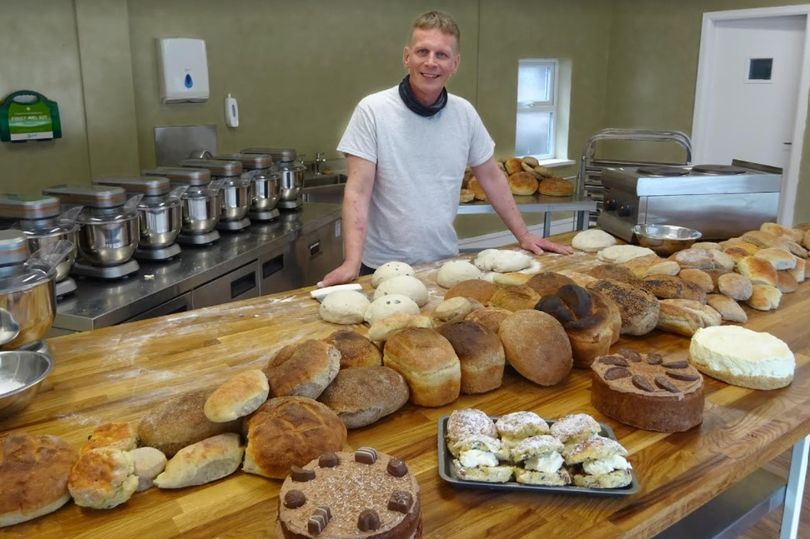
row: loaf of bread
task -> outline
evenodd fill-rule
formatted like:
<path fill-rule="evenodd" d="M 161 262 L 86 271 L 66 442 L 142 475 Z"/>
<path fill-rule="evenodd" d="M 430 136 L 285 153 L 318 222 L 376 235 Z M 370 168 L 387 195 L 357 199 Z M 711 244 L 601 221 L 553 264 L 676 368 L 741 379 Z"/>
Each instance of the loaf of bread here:
<path fill-rule="evenodd" d="M 228 422 L 250 414 L 265 402 L 269 394 L 269 385 L 265 375 L 260 369 L 249 369 L 236 374 L 218 387 L 207 399 L 204 406 L 204 413 L 209 420 L 215 422 Z"/>
<path fill-rule="evenodd" d="M 673 260 L 665 259 L 654 254 L 634 258 L 621 265 L 630 270 L 636 278 L 642 278 L 649 275 L 677 275 L 681 269 L 679 264 Z"/>
<path fill-rule="evenodd" d="M 431 329 L 417 328 L 407 328 L 392 335 L 386 343 L 383 356 L 384 365 L 397 371 L 404 377 L 410 389 L 410 401 L 416 405 L 432 407 L 442 406 L 456 400 L 459 396 L 461 383 L 461 372 L 459 360 L 451 344 L 437 332 Z"/>
<path fill-rule="evenodd" d="M 306 397 L 290 396 L 270 399 L 251 416 L 247 422 L 247 443 L 243 467 L 244 471 L 272 478 L 282 479 L 287 476 L 292 466 L 302 466 L 323 453 L 340 451 L 346 443 L 347 433 L 345 425 L 334 412 L 325 405 Z"/>
<path fill-rule="evenodd" d="M 785 249 L 772 247 L 761 249 L 752 256 L 768 261 L 776 270 L 785 270 L 795 268 L 797 257 Z"/>
<path fill-rule="evenodd" d="M 371 424 L 401 408 L 408 401 L 409 395 L 408 385 L 398 372 L 385 366 L 359 367 L 341 370 L 335 379 L 320 396 L 319 400 L 335 412 L 348 429 L 360 428 Z"/>
<path fill-rule="evenodd" d="M 512 314 L 512 312 L 505 309 L 494 307 L 486 307 L 472 311 L 466 316 L 465 320 L 476 322 L 490 330 L 497 333 L 501 323 L 505 318 Z"/>
<path fill-rule="evenodd" d="M 686 336 L 692 336 L 698 328 L 721 325 L 722 321 L 721 314 L 709 306 L 698 301 L 685 299 L 669 299 L 660 301 L 659 319 L 657 328 Z"/>
<path fill-rule="evenodd" d="M 636 276 L 627 266 L 611 263 L 605 263 L 597 266 L 589 270 L 587 273 L 597 279 L 610 279 L 632 284 L 636 284 L 638 280 Z"/>
<path fill-rule="evenodd" d="M 186 446 L 215 435 L 227 432 L 239 432 L 241 424 L 239 420 L 223 423 L 209 421 L 204 412 L 204 405 L 212 391 L 207 389 L 190 392 L 168 400 L 158 405 L 147 413 L 141 420 L 138 426 L 138 435 L 142 445 L 156 448 L 170 458 L 178 451 Z"/>
<path fill-rule="evenodd" d="M 777 272 L 777 287 L 782 294 L 795 292 L 798 288 L 798 282 L 788 270 L 781 270 Z"/>
<path fill-rule="evenodd" d="M 369 339 L 374 342 L 381 343 L 380 346 L 393 334 L 400 330 L 410 327 L 425 328 L 433 328 L 433 322 L 431 317 L 423 315 L 401 314 L 381 319 L 373 323 L 370 327 L 368 333 Z"/>
<path fill-rule="evenodd" d="M 789 385 L 793 379 L 795 368 L 795 359 L 793 354 L 785 343 L 769 333 L 757 332 L 738 326 L 724 326 L 701 329 L 692 338 L 689 351 L 690 362 L 703 373 L 731 384 L 754 389 L 776 389 Z"/>
<path fill-rule="evenodd" d="M 737 270 L 740 274 L 749 278 L 753 284 L 763 284 L 775 287 L 777 284 L 777 278 L 776 270 L 771 263 L 766 260 L 752 256 L 741 258 L 737 263 Z"/>
<path fill-rule="evenodd" d="M 658 323 L 659 303 L 655 296 L 644 290 L 633 286 L 629 284 L 611 279 L 600 279 L 589 288 L 598 291 L 614 302 L 619 309 L 622 322 L 621 333 L 631 335 L 645 335 L 654 329 Z"/>
<path fill-rule="evenodd" d="M 533 276 L 526 282 L 526 286 L 531 288 L 541 297 L 546 295 L 555 293 L 564 285 L 576 284 L 573 279 L 560 273 L 554 272 L 542 272 Z"/>
<path fill-rule="evenodd" d="M 509 187 L 513 195 L 531 195 L 537 192 L 538 186 L 538 182 L 534 174 L 532 173 L 521 170 L 521 171 L 510 174 L 508 178 Z"/>
<path fill-rule="evenodd" d="M 134 427 L 129 423 L 107 423 L 96 427 L 81 448 L 79 453 L 84 453 L 90 450 L 101 447 L 111 447 L 127 451 L 134 449 L 137 445 L 137 433 Z"/>
<path fill-rule="evenodd" d="M 717 286 L 720 293 L 738 301 L 746 301 L 751 297 L 753 289 L 751 279 L 743 275 L 736 273 L 727 273 L 718 277 L 717 282 Z"/>
<path fill-rule="evenodd" d="M 679 272 L 678 276 L 685 281 L 691 282 L 697 285 L 702 290 L 707 293 L 712 293 L 715 289 L 715 284 L 711 276 L 706 272 L 702 270 L 694 268 L 686 268 Z"/>
<path fill-rule="evenodd" d="M 600 250 L 597 254 L 597 258 L 601 261 L 610 264 L 621 264 L 634 258 L 656 254 L 651 249 L 634 245 L 623 244 L 621 245 L 616 245 Z"/>
<path fill-rule="evenodd" d="M 685 281 L 678 276 L 662 275 L 645 276 L 639 283 L 639 287 L 660 299 L 681 298 L 686 296 L 687 285 Z"/>
<path fill-rule="evenodd" d="M 446 299 L 437 305 L 432 314 L 434 325 L 440 325 L 446 323 L 461 321 L 471 312 L 484 307 L 481 303 L 474 299 L 466 297 L 452 297 L 454 298 Z"/>
<path fill-rule="evenodd" d="M 796 261 L 796 266 L 792 269 L 788 270 L 792 276 L 796 279 L 797 283 L 801 283 L 805 281 L 806 277 L 806 260 L 801 258 L 795 257 Z"/>
<path fill-rule="evenodd" d="M 181 449 L 173 458 L 169 460 L 163 472 L 154 479 L 154 483 L 158 488 L 167 489 L 180 488 L 208 483 L 229 475 L 236 471 L 242 462 L 244 450 L 240 443 L 239 435 L 234 433 L 226 433 L 211 437 Z"/>
<path fill-rule="evenodd" d="M 777 287 L 764 284 L 754 284 L 752 287 L 752 295 L 746 302 L 747 305 L 757 310 L 764 311 L 774 310 L 778 308 L 781 301 L 782 293 Z"/>
<path fill-rule="evenodd" d="M 311 339 L 283 347 L 264 369 L 273 396 L 284 396 L 295 395 L 316 399 L 335 377 L 340 369 L 340 353 L 337 348 L 323 341 Z"/>
<path fill-rule="evenodd" d="M 546 313 L 534 310 L 520 310 L 505 318 L 499 327 L 498 334 L 504 347 L 506 358 L 510 365 L 524 377 L 541 386 L 553 386 L 567 377 L 573 365 L 572 349 L 567 335 L 562 325 L 552 316 Z"/>
<path fill-rule="evenodd" d="M 497 289 L 497 285 L 481 279 L 469 279 L 457 283 L 448 290 L 444 296 L 445 300 L 455 297 L 465 297 L 474 299 L 483 304 L 487 303 Z"/>
<path fill-rule="evenodd" d="M 380 350 L 366 337 L 354 331 L 348 330 L 339 330 L 328 336 L 324 341 L 333 346 L 340 352 L 340 369 L 348 368 L 380 366 L 382 362 L 382 356 Z"/>
<path fill-rule="evenodd" d="M 573 182 L 557 177 L 544 177 L 539 183 L 538 190 L 541 195 L 550 196 L 572 196 L 575 190 Z"/>
<path fill-rule="evenodd" d="M 2 483 L 0 490 L 0 528 L 24 522 L 55 511 L 70 500 L 67 484 L 71 470 L 78 457 L 78 453 L 68 442 L 57 436 L 45 435 L 30 435 L 25 433 L 9 432 L 0 438 L 0 476 Z"/>
<path fill-rule="evenodd" d="M 540 296 L 532 287 L 528 285 L 506 286 L 498 288 L 493 294 L 489 302 L 489 306 L 503 308 L 514 312 L 523 309 L 532 309 L 536 305 L 540 298 Z"/>
<path fill-rule="evenodd" d="M 722 294 L 711 294 L 707 296 L 707 304 L 714 309 L 719 312 L 723 320 L 732 322 L 745 323 L 747 320 L 747 315 L 744 309 L 740 306 L 738 302 L 730 297 Z"/>
<path fill-rule="evenodd" d="M 517 157 L 513 157 L 507 160 L 506 160 L 504 164 L 506 172 L 510 175 L 519 172 L 523 170 L 522 166 L 523 160 Z"/>
<path fill-rule="evenodd" d="M 505 353 L 501 342 L 496 333 L 473 321 L 460 321 L 443 325 L 438 328 L 438 332 L 450 342 L 460 362 L 461 374 L 461 392 L 465 394 L 472 394 L 483 393 L 494 390 L 501 386 L 505 364 Z"/>
<path fill-rule="evenodd" d="M 109 447 L 101 447 L 86 452 L 81 455 L 72 468 L 68 481 L 68 490 L 76 505 L 96 509 L 109 509 L 126 502 L 138 488 L 138 478 L 134 472 L 134 463 L 128 452 Z"/>

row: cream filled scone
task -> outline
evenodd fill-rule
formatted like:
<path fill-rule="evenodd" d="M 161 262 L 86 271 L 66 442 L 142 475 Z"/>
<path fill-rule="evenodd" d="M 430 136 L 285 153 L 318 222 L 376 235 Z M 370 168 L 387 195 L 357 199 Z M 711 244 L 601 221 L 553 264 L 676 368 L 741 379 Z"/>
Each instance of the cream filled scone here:
<path fill-rule="evenodd" d="M 501 452 L 497 455 L 502 460 L 511 460 L 511 448 L 520 441 L 526 438 L 539 435 L 548 434 L 550 431 L 548 424 L 540 416 L 533 412 L 529 411 L 520 411 L 507 414 L 497 419 L 495 423 L 496 428 L 501 438 L 502 445 Z"/>
<path fill-rule="evenodd" d="M 457 441 L 476 435 L 482 435 L 497 438 L 498 435 L 494 421 L 486 414 L 480 410 L 476 409 L 460 409 L 452 412 L 447 421 L 446 432 L 448 440 Z"/>
<path fill-rule="evenodd" d="M 792 382 L 795 369 L 795 357 L 785 342 L 768 333 L 754 331 L 738 326 L 727 325 L 701 329 L 696 332 L 690 343 L 689 360 L 701 372 L 730 384 L 755 389 L 767 390 L 785 387 Z"/>
<path fill-rule="evenodd" d="M 511 449 L 511 459 L 519 466 L 514 469 L 517 482 L 521 483 L 560 486 L 570 484 L 571 478 L 567 471 L 563 468 L 564 460 L 561 454 L 564 448 L 563 443 L 552 435 L 538 435 L 521 440 Z"/>
<path fill-rule="evenodd" d="M 598 435 L 589 438 L 563 450 L 564 461 L 571 469 L 573 476 L 573 481 L 576 486 L 591 488 L 615 488 L 627 486 L 632 482 L 631 465 L 626 458 L 628 454 L 625 448 L 615 440 Z"/>
<path fill-rule="evenodd" d="M 456 442 L 448 442 L 448 447 L 453 455 L 458 457 L 452 461 L 457 476 L 462 479 L 491 482 L 507 482 L 512 476 L 512 467 L 507 465 L 500 465 L 497 455 L 501 448 L 501 443 L 499 439 L 483 435 L 474 435 Z"/>
<path fill-rule="evenodd" d="M 550 428 L 551 434 L 560 440 L 567 448 L 587 439 L 601 432 L 601 427 L 597 421 L 589 415 L 582 413 L 578 413 L 565 416 L 552 424 Z"/>

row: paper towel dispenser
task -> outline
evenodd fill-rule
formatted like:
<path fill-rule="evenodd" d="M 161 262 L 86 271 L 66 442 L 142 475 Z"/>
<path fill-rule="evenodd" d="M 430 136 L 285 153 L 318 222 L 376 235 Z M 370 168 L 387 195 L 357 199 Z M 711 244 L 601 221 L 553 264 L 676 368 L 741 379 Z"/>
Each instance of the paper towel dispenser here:
<path fill-rule="evenodd" d="M 193 102 L 202 102 L 207 101 L 209 94 L 209 88 L 206 47 L 205 41 L 200 39 L 186 38 L 158 38 L 157 43 L 159 61 L 160 95 L 162 103 Z"/>

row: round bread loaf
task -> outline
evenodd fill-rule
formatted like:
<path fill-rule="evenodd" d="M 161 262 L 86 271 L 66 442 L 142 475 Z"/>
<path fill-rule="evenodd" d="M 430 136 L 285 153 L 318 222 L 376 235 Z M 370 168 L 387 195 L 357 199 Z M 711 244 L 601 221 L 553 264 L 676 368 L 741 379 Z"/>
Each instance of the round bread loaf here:
<path fill-rule="evenodd" d="M 341 370 L 335 379 L 318 399 L 335 412 L 348 429 L 360 428 L 371 424 L 401 408 L 408 401 L 409 395 L 408 385 L 398 372 L 382 365 L 370 367 L 360 367 Z"/>
<path fill-rule="evenodd" d="M 499 286 L 481 279 L 470 279 L 459 282 L 450 288 L 444 295 L 445 300 L 455 297 L 465 297 L 474 299 L 483 304 L 488 303 L 490 299 Z"/>
<path fill-rule="evenodd" d="M 437 305 L 432 314 L 432 316 L 437 325 L 444 323 L 455 322 L 463 320 L 469 313 L 483 307 L 481 303 L 474 299 L 465 297 L 454 297 L 443 301 Z"/>
<path fill-rule="evenodd" d="M 596 266 L 587 272 L 588 274 L 597 279 L 611 279 L 632 284 L 636 284 L 638 280 L 635 274 L 628 268 L 622 265 L 608 263 Z"/>
<path fill-rule="evenodd" d="M 370 327 L 368 333 L 369 340 L 379 343 L 383 343 L 394 333 L 402 329 L 409 327 L 432 328 L 434 323 L 431 317 L 423 315 L 401 314 L 384 318 L 373 323 Z"/>
<path fill-rule="evenodd" d="M 204 413 L 209 420 L 216 422 L 227 422 L 250 414 L 266 401 L 269 394 L 269 385 L 265 375 L 260 369 L 250 369 L 236 374 L 221 385 L 209 396 L 204 405 Z"/>
<path fill-rule="evenodd" d="M 697 285 L 702 290 L 707 293 L 712 293 L 715 289 L 715 283 L 711 276 L 706 272 L 702 270 L 694 268 L 686 268 L 679 272 L 678 276 L 685 281 L 691 282 Z"/>
<path fill-rule="evenodd" d="M 381 365 L 382 361 L 382 355 L 380 351 L 369 339 L 358 333 L 350 330 L 339 330 L 328 336 L 324 341 L 338 349 L 340 353 L 340 368 L 372 367 Z"/>
<path fill-rule="evenodd" d="M 277 538 L 298 538 L 317 537 L 346 539 L 357 538 L 422 538 L 420 489 L 416 480 L 403 461 L 370 448 L 361 448 L 354 452 L 335 452 L 322 455 L 303 466 L 284 481 L 279 492 Z"/>
<path fill-rule="evenodd" d="M 734 322 L 743 323 L 747 321 L 747 315 L 737 301 L 728 296 L 721 294 L 711 294 L 707 296 L 707 304 L 719 312 L 723 320 Z"/>
<path fill-rule="evenodd" d="M 76 505 L 96 509 L 109 509 L 126 502 L 137 489 L 139 481 L 134 469 L 134 464 L 132 458 L 127 451 L 108 447 L 104 447 L 91 450 L 81 455 L 71 470 L 68 482 L 68 489 Z"/>
<path fill-rule="evenodd" d="M 46 435 L 33 435 L 10 432 L 0 438 L 0 476 L 2 483 L 0 490 L 0 528 L 24 522 L 52 512 L 58 509 L 70 499 L 67 485 L 70 472 L 78 457 L 77 451 L 66 441 L 56 436 Z"/>
<path fill-rule="evenodd" d="M 538 182 L 534 174 L 522 170 L 509 175 L 508 182 L 513 195 L 523 195 L 525 196 L 534 194 L 538 188 Z"/>
<path fill-rule="evenodd" d="M 576 249 L 591 253 L 593 253 L 616 244 L 616 238 L 602 230 L 595 228 L 579 232 L 572 238 L 571 246 Z"/>
<path fill-rule="evenodd" d="M 336 376 L 340 368 L 340 351 L 335 347 L 323 341 L 311 339 L 291 345 L 282 348 L 264 369 L 273 396 L 288 396 L 293 395 L 309 397 L 313 399 L 317 398 Z"/>
<path fill-rule="evenodd" d="M 560 273 L 552 272 L 542 272 L 533 276 L 526 282 L 526 286 L 530 287 L 541 297 L 546 295 L 555 293 L 564 285 L 576 284 L 573 279 Z"/>
<path fill-rule="evenodd" d="M 456 400 L 460 394 L 461 372 L 459 360 L 451 344 L 435 330 L 423 328 L 406 328 L 391 335 L 387 341 L 384 349 L 383 360 L 384 365 L 394 369 L 405 378 L 411 391 L 410 399 L 412 403 L 422 406 L 435 407 L 442 406 Z"/>
<path fill-rule="evenodd" d="M 798 288 L 798 282 L 788 270 L 782 270 L 777 272 L 777 287 L 782 294 L 795 292 Z"/>
<path fill-rule="evenodd" d="M 465 394 L 472 394 L 483 393 L 496 389 L 501 386 L 505 362 L 505 356 L 502 344 L 496 333 L 473 321 L 461 321 L 442 325 L 438 328 L 438 332 L 450 342 L 460 361 L 461 373 L 461 392 Z"/>
<path fill-rule="evenodd" d="M 510 175 L 519 172 L 523 170 L 522 166 L 523 162 L 519 157 L 514 157 L 505 161 L 504 165 L 506 172 Z"/>
<path fill-rule="evenodd" d="M 561 382 L 569 373 L 573 364 L 571 345 L 562 325 L 551 315 L 535 310 L 519 310 L 503 320 L 497 332 L 504 347 L 506 358 L 510 365 L 527 379 L 539 385 L 550 386 Z"/>
<path fill-rule="evenodd" d="M 372 276 L 372 286 L 376 288 L 383 281 L 390 278 L 403 275 L 414 276 L 416 271 L 407 263 L 395 261 L 391 261 L 383 264 L 375 270 Z"/>
<path fill-rule="evenodd" d="M 476 322 L 490 330 L 497 333 L 501 323 L 505 318 L 512 314 L 512 312 L 498 307 L 486 307 L 474 310 L 465 317 L 465 320 Z"/>
<path fill-rule="evenodd" d="M 752 295 L 746 302 L 747 305 L 757 310 L 764 311 L 768 311 L 777 309 L 781 303 L 782 293 L 777 287 L 764 284 L 754 284 L 752 287 Z"/>
<path fill-rule="evenodd" d="M 452 288 L 462 282 L 479 279 L 482 275 L 481 270 L 467 260 L 452 260 L 443 264 L 438 271 L 436 279 L 438 285 L 444 288 Z"/>
<path fill-rule="evenodd" d="M 573 182 L 557 177 L 544 177 L 539 183 L 538 190 L 541 195 L 550 196 L 570 196 L 574 194 L 574 186 Z"/>
<path fill-rule="evenodd" d="M 424 283 L 414 276 L 402 275 L 387 279 L 379 284 L 374 293 L 374 300 L 389 295 L 402 295 L 410 298 L 420 307 L 426 304 L 428 300 L 428 291 Z"/>
<path fill-rule="evenodd" d="M 689 359 L 692 364 L 703 373 L 733 385 L 762 390 L 775 389 L 789 385 L 793 379 L 795 368 L 795 357 L 785 342 L 768 333 L 757 332 L 738 326 L 727 325 L 705 328 L 697 331 L 690 342 Z"/>
<path fill-rule="evenodd" d="M 215 435 L 227 432 L 239 432 L 241 424 L 239 420 L 221 423 L 210 421 L 204 413 L 204 405 L 213 390 L 204 389 L 187 393 L 164 402 L 149 411 L 141 420 L 138 426 L 138 436 L 143 446 L 153 447 L 161 451 L 169 458 L 184 447 Z"/>
<path fill-rule="evenodd" d="M 540 299 L 540 296 L 534 289 L 527 285 L 518 285 L 516 286 L 505 286 L 497 289 L 493 294 L 489 302 L 489 306 L 503 308 L 512 311 L 516 311 L 524 309 L 532 309 Z"/>
<path fill-rule="evenodd" d="M 602 293 L 616 304 L 620 311 L 622 322 L 621 334 L 636 335 L 645 335 L 654 329 L 658 323 L 659 309 L 658 300 L 650 293 L 626 283 L 610 279 L 600 279 L 589 288 Z"/>
<path fill-rule="evenodd" d="M 292 466 L 302 466 L 322 453 L 340 451 L 346 443 L 347 433 L 345 425 L 333 411 L 323 404 L 306 397 L 289 396 L 270 399 L 251 416 L 247 423 L 247 444 L 245 451 L 243 470 L 247 472 L 278 479 L 286 477 Z"/>

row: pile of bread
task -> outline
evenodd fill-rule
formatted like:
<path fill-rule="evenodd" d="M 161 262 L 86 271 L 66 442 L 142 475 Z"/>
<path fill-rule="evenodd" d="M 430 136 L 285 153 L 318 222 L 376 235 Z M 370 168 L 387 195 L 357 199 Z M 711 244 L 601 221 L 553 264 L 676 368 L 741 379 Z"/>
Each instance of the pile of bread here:
<path fill-rule="evenodd" d="M 631 464 L 626 460 L 627 452 L 616 440 L 602 435 L 602 426 L 590 416 L 584 413 L 568 415 L 550 424 L 534 412 L 524 411 L 509 413 L 494 420 L 480 410 L 474 409 L 454 410 L 447 420 L 445 443 L 453 458 L 453 473 L 461 480 L 503 483 L 516 479 L 517 483 L 548 486 L 563 486 L 572 485 L 590 488 L 613 488 L 624 487 L 632 483 Z"/>
<path fill-rule="evenodd" d="M 538 160 L 530 155 L 525 157 L 513 157 L 497 163 L 499 168 L 507 178 L 512 195 L 524 196 L 533 195 L 537 193 L 547 196 L 572 196 L 575 189 L 573 182 L 554 175 L 552 170 L 540 164 Z M 464 203 L 471 202 L 475 200 L 486 201 L 487 197 L 479 182 L 470 169 L 466 169 L 460 194 L 460 202 Z"/>

